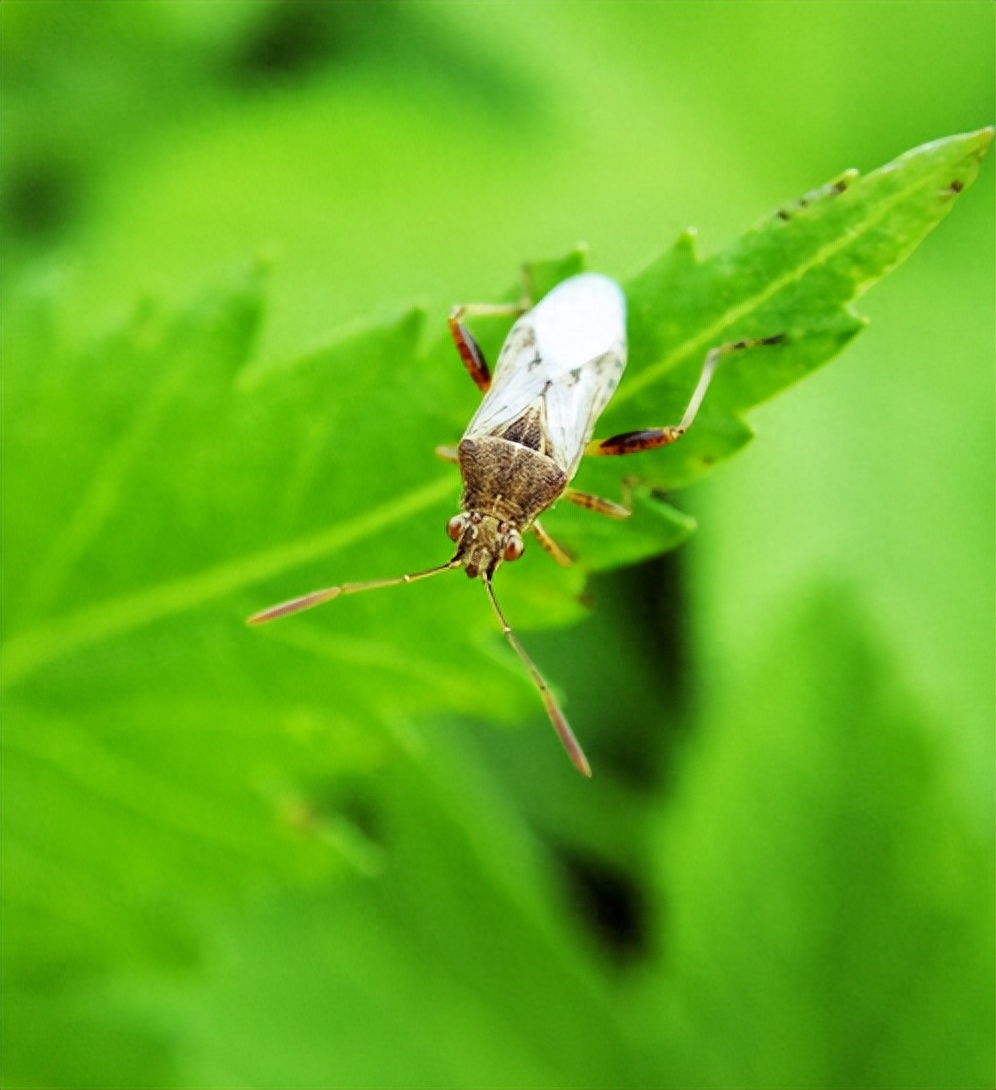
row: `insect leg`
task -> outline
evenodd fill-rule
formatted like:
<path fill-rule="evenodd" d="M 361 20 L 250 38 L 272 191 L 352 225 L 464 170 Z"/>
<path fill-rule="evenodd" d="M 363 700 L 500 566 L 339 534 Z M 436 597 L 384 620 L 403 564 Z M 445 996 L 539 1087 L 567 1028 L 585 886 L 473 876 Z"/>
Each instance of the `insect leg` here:
<path fill-rule="evenodd" d="M 520 312 L 524 312 L 532 308 L 535 296 L 530 263 L 525 263 L 520 266 L 520 280 L 522 292 L 520 307 Z"/>
<path fill-rule="evenodd" d="M 585 777 L 592 777 L 591 768 L 585 755 L 547 683 L 512 631 L 498 603 L 489 577 L 485 577 L 484 583 L 492 605 L 509 643 L 525 666 L 540 694 L 551 722 L 574 767 Z"/>
<path fill-rule="evenodd" d="M 585 455 L 624 455 L 649 450 L 672 443 L 683 436 L 694 421 L 720 359 L 733 351 L 781 343 L 786 339 L 783 333 L 771 337 L 742 340 L 728 343 L 712 349 L 707 354 L 698 381 L 680 422 L 674 425 L 623 433 L 604 440 L 592 440 L 585 448 Z"/>
<path fill-rule="evenodd" d="M 625 519 L 632 515 L 630 488 L 627 482 L 623 482 L 625 504 L 619 504 L 615 502 L 589 493 L 569 488 L 563 494 L 564 498 L 581 507 L 617 519 Z"/>
<path fill-rule="evenodd" d="M 524 308 L 516 304 L 467 304 L 456 306 L 452 309 L 448 319 L 449 328 L 458 352 L 470 376 L 483 394 L 488 391 L 491 381 L 491 375 L 489 367 L 480 348 L 473 336 L 463 323 L 463 318 L 477 316 L 493 316 L 518 315 L 522 313 Z"/>
<path fill-rule="evenodd" d="M 559 565 L 567 567 L 572 565 L 573 561 L 569 554 L 550 537 L 537 519 L 532 525 L 531 529 L 544 549 Z"/>
<path fill-rule="evenodd" d="M 434 454 L 444 461 L 453 464 L 459 464 L 459 456 L 457 448 L 449 445 L 440 445 L 435 448 Z"/>

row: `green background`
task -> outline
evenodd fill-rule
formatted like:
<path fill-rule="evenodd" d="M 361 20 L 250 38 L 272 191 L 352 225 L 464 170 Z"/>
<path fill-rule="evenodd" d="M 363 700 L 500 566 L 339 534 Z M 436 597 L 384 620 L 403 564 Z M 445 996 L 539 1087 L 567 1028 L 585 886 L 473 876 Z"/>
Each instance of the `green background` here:
<path fill-rule="evenodd" d="M 559 691 L 596 770 L 585 784 L 560 755 L 536 699 L 506 656 L 480 589 L 457 577 L 346 602 L 264 633 L 240 627 L 249 611 L 322 583 L 389 575 L 446 559 L 442 526 L 454 503 L 430 450 L 455 438 L 447 364 L 475 406 L 454 354 L 432 350 L 422 371 L 399 371 L 415 343 L 435 342 L 451 303 L 496 298 L 526 259 L 559 255 L 584 239 L 594 267 L 627 279 L 694 223 L 705 254 L 848 166 L 867 171 L 926 141 L 993 121 L 993 6 L 944 3 L 670 3 L 2 4 L 5 400 L 4 621 L 12 637 L 111 600 L 140 601 L 150 623 L 10 683 L 4 704 L 4 1084 L 14 1086 L 988 1086 L 993 1084 L 993 163 L 934 235 L 859 306 L 873 322 L 838 361 L 750 416 L 758 437 L 740 456 L 673 500 L 700 523 L 688 546 L 652 563 L 591 578 L 579 611 L 582 572 L 558 573 L 535 548 L 499 586 L 506 612 Z M 313 556 L 256 586 L 170 603 L 175 589 L 301 531 L 344 535 L 332 557 Z M 377 531 L 363 517 L 419 487 L 437 491 L 430 513 Z M 230 408 L 231 375 L 250 360 L 249 400 Z M 295 387 L 268 377 L 291 360 L 303 377 Z M 247 268 L 261 255 L 271 267 L 262 289 Z"/>

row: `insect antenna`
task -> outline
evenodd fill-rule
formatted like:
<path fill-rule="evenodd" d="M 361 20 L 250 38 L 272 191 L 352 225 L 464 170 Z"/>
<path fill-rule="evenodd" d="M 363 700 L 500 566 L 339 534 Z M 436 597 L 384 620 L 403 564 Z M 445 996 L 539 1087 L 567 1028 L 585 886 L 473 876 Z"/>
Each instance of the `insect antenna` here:
<path fill-rule="evenodd" d="M 460 561 L 455 558 L 444 564 L 433 568 L 388 579 L 346 584 L 317 590 L 267 608 L 250 616 L 246 621 L 247 625 L 257 626 L 283 617 L 319 606 L 337 597 L 417 581 L 460 566 Z"/>
<path fill-rule="evenodd" d="M 496 599 L 490 577 L 486 575 L 483 581 L 495 612 L 502 626 L 506 638 L 527 669 L 542 698 L 550 720 L 568 755 L 578 771 L 586 777 L 591 777 L 592 773 L 588 760 L 544 678 L 514 634 L 506 619 Z"/>

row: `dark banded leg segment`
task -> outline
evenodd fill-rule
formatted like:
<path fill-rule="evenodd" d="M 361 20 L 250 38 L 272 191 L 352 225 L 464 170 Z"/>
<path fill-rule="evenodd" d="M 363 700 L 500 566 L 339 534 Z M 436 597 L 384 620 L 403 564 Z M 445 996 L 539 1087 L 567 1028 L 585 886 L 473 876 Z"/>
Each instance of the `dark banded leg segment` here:
<path fill-rule="evenodd" d="M 712 349 L 707 354 L 698 381 L 680 422 L 673 425 L 618 434 L 604 440 L 593 440 L 585 447 L 585 454 L 598 456 L 631 454 L 654 449 L 674 442 L 685 434 L 695 419 L 718 364 L 722 357 L 734 351 L 782 343 L 785 339 L 784 333 L 766 338 L 748 339 L 728 343 Z"/>
<path fill-rule="evenodd" d="M 490 369 L 478 344 L 473 336 L 463 323 L 463 318 L 478 316 L 497 316 L 520 315 L 524 308 L 516 304 L 468 304 L 455 306 L 449 315 L 448 324 L 454 343 L 468 373 L 483 394 L 490 388 L 491 378 Z"/>

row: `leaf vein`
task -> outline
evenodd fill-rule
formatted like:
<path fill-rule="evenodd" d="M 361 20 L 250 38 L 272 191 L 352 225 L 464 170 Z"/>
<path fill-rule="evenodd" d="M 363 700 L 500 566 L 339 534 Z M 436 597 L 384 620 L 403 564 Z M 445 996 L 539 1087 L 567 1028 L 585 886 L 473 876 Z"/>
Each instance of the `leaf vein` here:
<path fill-rule="evenodd" d="M 729 308 L 699 334 L 682 342 L 655 364 L 649 366 L 621 386 L 614 398 L 614 406 L 628 400 L 645 387 L 653 383 L 696 351 L 700 353 L 721 343 L 727 330 L 737 322 L 760 307 L 785 288 L 800 281 L 804 276 L 833 257 L 874 226 L 897 205 L 928 184 L 937 184 L 934 175 L 927 175 L 909 186 L 898 190 L 890 199 L 880 201 L 872 214 L 863 218 L 832 241 L 824 244 L 809 258 L 772 281 L 762 290 Z M 861 284 L 855 283 L 851 299 L 860 294 Z"/>
<path fill-rule="evenodd" d="M 130 468 L 154 433 L 163 413 L 182 385 L 190 368 L 181 365 L 173 368 L 152 388 L 143 405 L 135 414 L 130 427 L 119 437 L 118 441 L 97 464 L 90 481 L 71 515 L 36 569 L 29 592 L 33 612 L 44 613 L 58 596 L 77 561 L 111 516 L 121 500 L 121 486 Z"/>
<path fill-rule="evenodd" d="M 208 603 L 243 588 L 339 550 L 445 498 L 454 488 L 451 475 L 386 503 L 347 522 L 291 542 L 129 595 L 89 607 L 9 639 L 4 653 L 3 686 L 16 684 L 49 662 L 68 653 Z"/>

